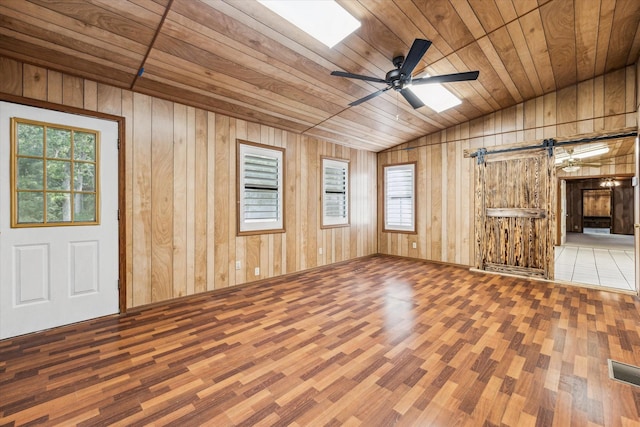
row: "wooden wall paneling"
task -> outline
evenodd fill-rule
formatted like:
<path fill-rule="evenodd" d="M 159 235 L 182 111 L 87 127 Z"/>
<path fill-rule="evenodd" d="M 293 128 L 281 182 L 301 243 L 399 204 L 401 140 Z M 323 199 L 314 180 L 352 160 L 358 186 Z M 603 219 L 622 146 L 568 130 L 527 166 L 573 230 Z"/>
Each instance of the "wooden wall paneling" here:
<path fill-rule="evenodd" d="M 247 122 L 242 120 L 234 120 L 230 123 L 233 126 L 235 138 L 229 148 L 230 158 L 233 158 L 233 165 L 229 166 L 233 168 L 233 182 L 229 184 L 231 188 L 229 196 L 230 221 L 229 228 L 229 241 L 233 241 L 235 245 L 234 269 L 235 273 L 235 284 L 239 284 L 246 283 L 248 280 L 246 262 L 246 238 L 243 236 L 237 237 L 237 226 L 236 222 L 237 208 L 237 197 L 236 180 L 237 172 L 235 164 L 237 163 L 236 154 L 236 146 L 237 140 L 248 140 Z M 240 261 L 240 269 L 235 270 L 235 261 Z"/>
<path fill-rule="evenodd" d="M 234 286 L 238 283 L 237 281 L 235 265 L 238 239 L 236 237 L 236 191 L 237 181 L 236 147 L 235 145 L 238 138 L 238 129 L 243 129 L 243 121 L 231 119 L 229 122 L 229 137 L 228 155 L 229 161 L 227 165 L 229 169 L 228 174 L 229 178 L 226 184 L 229 189 L 226 204 L 225 214 L 228 218 L 227 235 L 228 246 L 227 248 L 228 254 L 227 258 L 228 286 Z M 216 191 L 220 190 L 217 187 Z"/>
<path fill-rule="evenodd" d="M 79 77 L 72 76 L 65 74 L 63 77 L 63 104 L 71 106 L 78 108 L 83 108 L 83 79 Z"/>
<path fill-rule="evenodd" d="M 593 107 L 594 129 L 595 132 L 603 131 L 605 128 L 605 123 L 604 119 L 605 111 L 605 95 L 604 76 L 599 76 L 593 79 L 594 89 Z"/>
<path fill-rule="evenodd" d="M 126 257 L 125 263 L 126 279 L 126 307 L 134 307 L 134 283 L 133 276 L 134 264 L 133 241 L 133 198 L 135 182 L 134 176 L 134 124 L 132 120 L 134 109 L 134 100 L 133 93 L 129 91 L 123 91 L 121 98 L 121 111 L 123 116 L 128 120 L 126 124 L 125 133 L 126 142 L 124 146 L 125 148 L 125 195 L 121 194 L 120 197 L 125 197 L 126 212 L 120 214 L 125 216 L 126 223 L 125 227 Z M 96 98 L 97 96 L 97 87 L 96 89 Z"/>
<path fill-rule="evenodd" d="M 450 144 L 449 157 L 448 182 L 452 184 L 447 191 L 447 217 L 449 220 L 447 227 L 447 255 L 444 259 L 450 259 L 459 264 L 461 255 L 457 249 L 462 246 L 460 241 L 463 236 L 455 230 L 460 230 L 462 223 L 462 216 L 466 214 L 459 209 L 462 204 L 460 186 L 462 182 L 462 162 L 466 161 L 462 154 L 461 145 L 463 144 L 459 140 Z"/>
<path fill-rule="evenodd" d="M 432 181 L 431 192 L 431 200 L 432 214 L 431 221 L 432 225 L 430 234 L 431 238 L 431 247 L 433 259 L 439 261 L 443 261 L 442 252 L 443 235 L 442 230 L 443 219 L 442 215 L 443 197 L 446 197 L 445 189 L 442 189 L 445 185 L 443 171 L 443 147 L 439 144 L 432 145 L 431 168 Z"/>
<path fill-rule="evenodd" d="M 457 251 L 456 245 L 457 241 L 456 231 L 457 220 L 458 214 L 456 210 L 459 205 L 456 195 L 456 188 L 459 183 L 457 179 L 458 161 L 456 154 L 456 147 L 457 143 L 446 143 L 445 146 L 447 151 L 446 160 L 443 157 L 443 168 L 446 163 L 446 184 L 442 189 L 446 202 L 443 202 L 443 214 L 445 231 L 443 234 L 443 260 L 455 260 Z M 459 160 L 463 159 L 461 155 Z M 443 177 L 445 175 L 443 170 Z"/>
<path fill-rule="evenodd" d="M 217 148 L 217 137 L 216 124 L 217 114 L 208 111 L 207 116 L 207 167 L 206 171 L 207 191 L 205 197 L 207 206 L 206 225 L 206 245 L 207 249 L 206 264 L 207 277 L 206 288 L 209 291 L 215 289 L 217 280 L 216 274 L 215 263 L 216 252 L 217 252 L 215 231 L 217 215 L 216 204 L 216 195 L 217 191 L 215 179 Z M 226 268 L 225 266 L 220 274 L 225 274 Z M 230 209 L 224 209 L 227 213 Z"/>
<path fill-rule="evenodd" d="M 536 137 L 536 117 L 537 119 L 536 110 L 536 98 L 525 102 L 523 105 L 523 125 L 524 131 L 523 136 L 523 140 L 528 141 L 534 140 Z"/>
<path fill-rule="evenodd" d="M 84 80 L 83 101 L 83 105 L 85 109 L 93 111 L 98 111 L 97 90 L 97 83 L 93 81 L 88 80 Z"/>
<path fill-rule="evenodd" d="M 116 115 L 122 115 L 122 105 L 118 100 L 122 99 L 123 90 L 121 89 L 102 84 L 98 84 L 97 93 L 97 97 L 98 111 L 105 113 Z M 134 112 L 130 118 L 136 117 L 135 116 Z"/>
<path fill-rule="evenodd" d="M 464 159 L 463 162 L 464 165 L 462 179 L 460 182 L 460 189 L 462 201 L 460 211 L 463 216 L 461 227 L 456 232 L 462 235 L 462 242 L 460 263 L 463 265 L 473 265 L 474 261 L 473 257 L 475 248 L 474 234 L 470 232 L 473 228 L 475 212 L 473 193 L 470 198 L 467 193 L 467 189 L 473 188 L 474 182 L 474 159 Z M 464 139 L 462 150 L 470 149 L 470 140 Z M 467 234 L 462 230 L 470 230 Z"/>
<path fill-rule="evenodd" d="M 63 87 L 62 82 L 63 78 L 63 74 L 57 71 L 49 70 L 47 74 L 47 101 L 54 103 L 63 104 Z"/>
<path fill-rule="evenodd" d="M 174 207 L 173 196 L 173 163 L 174 159 L 173 146 L 173 106 L 172 102 L 152 98 L 151 152 L 151 257 L 152 302 L 163 301 L 173 298 L 173 211 Z"/>
<path fill-rule="evenodd" d="M 0 74 L 2 77 L 0 80 L 0 91 L 13 95 L 22 96 L 24 92 L 28 92 L 32 90 L 24 88 L 23 68 L 24 68 L 22 63 L 5 57 L 0 57 Z"/>
<path fill-rule="evenodd" d="M 209 169 L 209 173 L 214 173 L 214 192 L 209 191 L 208 195 L 213 201 L 214 221 L 208 225 L 213 232 L 214 242 L 214 254 L 213 279 L 215 288 L 225 287 L 229 286 L 229 278 L 234 270 L 229 270 L 230 239 L 230 217 L 234 218 L 236 193 L 231 194 L 231 181 L 236 182 L 236 174 L 230 175 L 230 162 L 236 162 L 236 157 L 231 155 L 231 149 L 235 153 L 237 141 L 230 139 L 230 118 L 216 113 L 214 119 L 214 137 L 211 141 L 210 149 L 213 153 L 211 159 L 214 163 L 214 167 Z M 230 203 L 233 195 L 233 204 Z M 235 220 L 233 226 L 235 230 Z"/>
<path fill-rule="evenodd" d="M 270 257 L 270 252 L 271 250 L 270 245 L 272 241 L 272 237 L 268 234 L 260 234 L 259 257 L 258 265 L 260 269 L 260 273 L 255 279 L 262 279 L 269 276 L 270 266 L 269 267 Z M 256 137 L 256 141 L 270 146 L 276 145 L 271 137 L 268 127 L 260 125 L 256 126 L 258 130 L 258 136 Z M 282 213 L 286 216 L 286 211 Z M 285 162 L 286 160 L 286 151 L 285 153 Z"/>
<path fill-rule="evenodd" d="M 594 132 L 594 123 L 593 119 L 594 115 L 594 91 L 593 80 L 589 80 L 581 82 L 577 85 L 576 118 L 578 122 L 576 130 L 578 134 L 590 133 Z"/>
<path fill-rule="evenodd" d="M 298 194 L 295 190 L 298 186 L 299 176 L 298 160 L 300 155 L 300 136 L 292 133 L 287 133 L 285 146 L 286 150 L 286 155 L 288 160 L 285 165 L 287 181 L 285 189 L 286 193 L 285 205 L 288 213 L 290 214 L 285 217 L 286 225 L 286 246 L 287 250 L 286 259 L 284 263 L 284 272 L 293 272 L 299 269 L 298 263 L 299 257 L 297 253 L 300 249 L 298 245 L 297 239 L 299 227 L 300 215 L 299 209 L 300 205 Z"/>
<path fill-rule="evenodd" d="M 194 210 L 195 214 L 194 225 L 195 233 L 194 252 L 194 277 L 195 293 L 203 292 L 207 290 L 207 282 L 208 278 L 207 265 L 207 237 L 208 205 L 207 201 L 208 189 L 207 173 L 208 167 L 208 113 L 197 108 L 196 114 L 195 169 L 195 178 L 194 189 L 195 197 Z"/>
<path fill-rule="evenodd" d="M 556 112 L 557 116 L 557 129 L 556 136 L 571 136 L 577 134 L 577 87 L 574 85 L 558 91 L 556 100 L 557 104 Z"/>
<path fill-rule="evenodd" d="M 195 231 L 196 215 L 195 211 L 196 187 L 195 183 L 196 173 L 196 109 L 192 107 L 187 107 L 186 128 L 187 133 L 186 138 L 186 147 L 185 194 L 186 235 L 185 239 L 186 249 L 186 258 L 185 287 L 187 296 L 195 293 L 195 240 L 196 236 Z"/>
<path fill-rule="evenodd" d="M 543 96 L 543 121 L 544 125 L 542 138 L 548 138 L 553 137 L 557 135 L 557 93 L 553 92 Z"/>
<path fill-rule="evenodd" d="M 426 202 L 426 209 L 424 213 L 426 220 L 424 234 L 425 244 L 424 253 L 427 259 L 433 259 L 434 255 L 432 252 L 431 238 L 428 236 L 432 236 L 433 210 L 432 198 L 433 194 L 432 188 L 440 184 L 434 181 L 439 177 L 434 174 L 432 168 L 430 166 L 433 156 L 433 145 L 428 145 L 424 148 L 425 154 L 423 158 L 426 171 L 426 178 L 427 184 L 426 189 L 426 193 L 424 197 Z M 427 137 L 422 139 L 427 143 Z"/>
<path fill-rule="evenodd" d="M 187 107 L 179 104 L 173 104 L 173 110 L 173 203 L 173 267 L 173 297 L 187 296 L 187 217 L 189 213 L 187 206 L 187 134 L 188 130 Z"/>
<path fill-rule="evenodd" d="M 605 92 L 604 101 L 604 110 L 606 115 L 604 125 L 606 129 L 611 129 L 624 128 L 626 124 L 626 117 L 624 117 L 626 102 L 625 98 L 626 92 L 625 86 L 627 82 L 625 69 L 621 69 L 616 71 L 609 73 L 604 76 L 604 88 Z"/>
<path fill-rule="evenodd" d="M 307 259 L 308 249 L 308 212 L 307 212 L 309 200 L 307 191 L 302 191 L 299 195 L 297 207 L 297 235 L 299 238 L 297 245 L 299 253 L 298 269 L 303 270 L 309 268 L 309 264 Z M 303 162 L 307 157 L 307 150 L 309 141 L 309 137 L 304 136 L 300 139 L 299 150 L 296 163 L 296 184 L 297 188 L 304 188 L 309 179 L 308 174 L 309 172 L 307 168 L 303 167 Z"/>
<path fill-rule="evenodd" d="M 345 230 L 344 237 L 346 241 L 346 250 L 344 253 L 345 258 L 354 258 L 358 256 L 358 249 L 362 244 L 362 233 L 359 233 L 361 225 L 366 224 L 364 207 L 365 203 L 361 201 L 367 193 L 367 188 L 362 185 L 360 177 L 361 175 L 361 169 L 365 171 L 366 165 L 362 160 L 364 153 L 352 148 L 350 151 L 350 203 L 350 227 Z M 377 188 L 377 171 L 372 175 L 368 175 L 369 179 L 369 186 Z M 373 200 L 377 201 L 377 193 Z M 359 200 L 354 196 L 358 194 Z M 366 200 L 372 200 L 367 198 Z"/>
<path fill-rule="evenodd" d="M 270 277 L 278 276 L 282 274 L 282 270 L 283 260 L 285 259 L 285 255 L 283 251 L 283 242 L 285 239 L 284 233 L 277 233 L 270 236 L 273 240 L 273 244 L 270 248 L 270 253 L 273 257 L 269 264 L 272 269 L 270 272 Z M 279 129 L 270 128 L 270 135 L 273 135 L 274 144 L 285 149 L 285 156 L 286 154 L 286 144 L 285 142 L 286 132 Z M 286 167 L 283 166 L 283 170 L 285 174 L 285 180 L 286 178 Z M 286 204 L 286 191 L 283 191 L 285 199 L 285 206 Z"/>
<path fill-rule="evenodd" d="M 133 163 L 134 175 L 132 208 L 133 212 L 132 255 L 135 261 L 133 265 L 133 276 L 132 280 L 134 284 L 133 305 L 140 305 L 152 303 L 151 271 L 152 266 L 151 259 L 151 246 L 152 242 L 151 223 L 152 208 L 151 203 L 151 155 L 152 131 L 151 108 L 152 99 L 145 95 L 134 94 L 133 101 L 133 113 L 136 120 L 132 123 L 133 131 Z"/>
<path fill-rule="evenodd" d="M 425 258 L 427 250 L 427 245 L 429 240 L 426 235 L 427 226 L 429 222 L 428 205 L 427 195 L 429 194 L 430 178 L 427 168 L 422 168 L 418 166 L 426 164 L 428 147 L 415 148 L 416 154 L 416 158 L 417 164 L 416 171 L 418 179 L 417 192 L 417 205 L 416 209 L 418 217 L 417 220 L 418 233 L 414 238 L 417 244 L 417 248 L 415 254 L 415 258 Z M 417 141 L 422 145 L 426 142 L 424 137 Z"/>
<path fill-rule="evenodd" d="M 47 99 L 47 73 L 46 69 L 28 64 L 24 64 L 23 69 L 23 76 L 24 82 L 23 87 L 24 87 L 22 95 L 26 97 L 46 101 Z"/>
<path fill-rule="evenodd" d="M 314 267 L 318 265 L 318 230 L 320 229 L 319 208 L 319 192 L 318 183 L 320 182 L 319 175 L 318 141 L 314 138 L 309 138 L 306 153 L 306 157 L 303 166 L 307 172 L 307 179 L 303 181 L 303 189 L 306 185 L 307 191 L 307 217 L 306 217 L 308 241 L 307 250 L 307 256 L 308 268 Z M 327 251 L 332 249 L 324 248 Z"/>
<path fill-rule="evenodd" d="M 625 84 L 625 103 L 623 113 L 627 113 L 627 122 L 624 127 L 632 127 L 637 126 L 637 106 L 635 105 L 638 101 L 636 92 L 637 90 L 635 84 L 637 78 L 636 73 L 637 75 L 636 67 L 631 66 L 625 68 L 625 75 L 626 79 Z"/>

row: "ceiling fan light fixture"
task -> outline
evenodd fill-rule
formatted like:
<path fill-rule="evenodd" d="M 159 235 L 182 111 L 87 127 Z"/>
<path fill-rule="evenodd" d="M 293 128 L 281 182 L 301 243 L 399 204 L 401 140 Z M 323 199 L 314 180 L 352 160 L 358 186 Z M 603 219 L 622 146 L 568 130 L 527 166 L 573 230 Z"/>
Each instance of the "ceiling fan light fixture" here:
<path fill-rule="evenodd" d="M 417 85 L 409 85 L 408 87 L 426 106 L 439 113 L 446 110 L 461 104 L 462 101 L 456 96 L 439 83 L 431 83 L 433 84 Z M 428 74 L 423 77 L 428 77 Z"/>
<path fill-rule="evenodd" d="M 580 166 L 574 165 L 570 165 L 572 166 L 567 166 L 562 168 L 563 171 L 569 173 L 575 172 L 579 170 L 580 168 Z"/>
<path fill-rule="evenodd" d="M 341 6 L 333 0 L 257 0 L 263 5 L 326 45 L 331 48 L 341 41 L 354 31 L 362 24 Z"/>
<path fill-rule="evenodd" d="M 560 152 L 555 155 L 555 163 L 559 164 L 570 158 L 577 159 L 582 159 L 600 155 L 605 154 L 609 151 L 609 147 L 605 145 L 599 144 L 597 145 L 593 145 L 587 146 L 580 148 L 570 149 L 568 153 L 567 151 Z"/>

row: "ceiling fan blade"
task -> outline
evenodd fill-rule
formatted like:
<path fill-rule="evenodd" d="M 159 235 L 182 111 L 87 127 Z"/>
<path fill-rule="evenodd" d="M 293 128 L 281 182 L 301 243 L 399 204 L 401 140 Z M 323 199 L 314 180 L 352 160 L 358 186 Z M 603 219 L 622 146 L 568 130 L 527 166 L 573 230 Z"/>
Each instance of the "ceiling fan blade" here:
<path fill-rule="evenodd" d="M 421 78 L 413 79 L 411 82 L 412 85 L 416 85 L 436 83 L 441 83 L 462 81 L 477 80 L 480 71 L 473 71 L 471 72 L 465 72 L 442 75 L 425 77 Z"/>
<path fill-rule="evenodd" d="M 416 109 L 421 107 L 425 105 L 424 104 L 413 92 L 408 89 L 405 88 L 400 91 L 403 96 L 415 110 Z"/>
<path fill-rule="evenodd" d="M 391 88 L 392 87 L 389 87 L 382 89 L 355 101 L 349 104 L 349 106 L 355 106 L 374 98 L 380 95 Z"/>
<path fill-rule="evenodd" d="M 332 71 L 330 75 L 337 76 L 351 78 L 361 80 L 374 82 L 379 83 L 385 83 L 387 82 L 383 79 L 355 74 L 339 71 Z"/>
<path fill-rule="evenodd" d="M 430 46 L 431 45 L 431 41 L 423 39 L 415 39 L 399 71 L 406 76 L 410 76 L 414 69 L 420 61 Z"/>

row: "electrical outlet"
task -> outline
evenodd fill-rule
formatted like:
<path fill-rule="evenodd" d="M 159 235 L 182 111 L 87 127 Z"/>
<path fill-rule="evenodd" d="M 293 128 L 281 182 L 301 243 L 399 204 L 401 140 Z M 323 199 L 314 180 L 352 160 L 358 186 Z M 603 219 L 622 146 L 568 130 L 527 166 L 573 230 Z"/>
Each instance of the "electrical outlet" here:
<path fill-rule="evenodd" d="M 241 268 L 241 261 L 236 261 L 236 262 L 235 266 L 236 270 L 240 270 Z"/>
<path fill-rule="evenodd" d="M 323 253 L 323 248 L 320 247 L 319 250 L 318 249 L 320 255 L 324 254 Z"/>
<path fill-rule="evenodd" d="M 417 248 L 417 242 L 412 242 L 412 248 L 415 249 Z"/>
<path fill-rule="evenodd" d="M 259 276 L 260 274 L 260 269 L 259 267 L 255 267 L 255 268 L 254 272 L 255 276 Z"/>

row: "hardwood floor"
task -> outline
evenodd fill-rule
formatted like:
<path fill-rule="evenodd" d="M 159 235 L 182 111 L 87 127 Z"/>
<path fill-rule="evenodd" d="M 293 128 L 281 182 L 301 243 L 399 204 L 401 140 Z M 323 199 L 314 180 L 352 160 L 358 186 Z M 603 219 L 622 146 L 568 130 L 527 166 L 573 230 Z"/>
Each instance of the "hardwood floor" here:
<path fill-rule="evenodd" d="M 392 257 L 376 256 L 206 295 L 194 296 L 163 305 L 134 310 L 123 316 L 112 316 L 0 342 L 0 425 L 194 425 L 403 426 L 628 426 L 640 424 L 640 389 L 608 379 L 607 358 L 635 365 L 640 364 L 640 300 L 632 296 L 477 273 L 461 268 Z"/>

